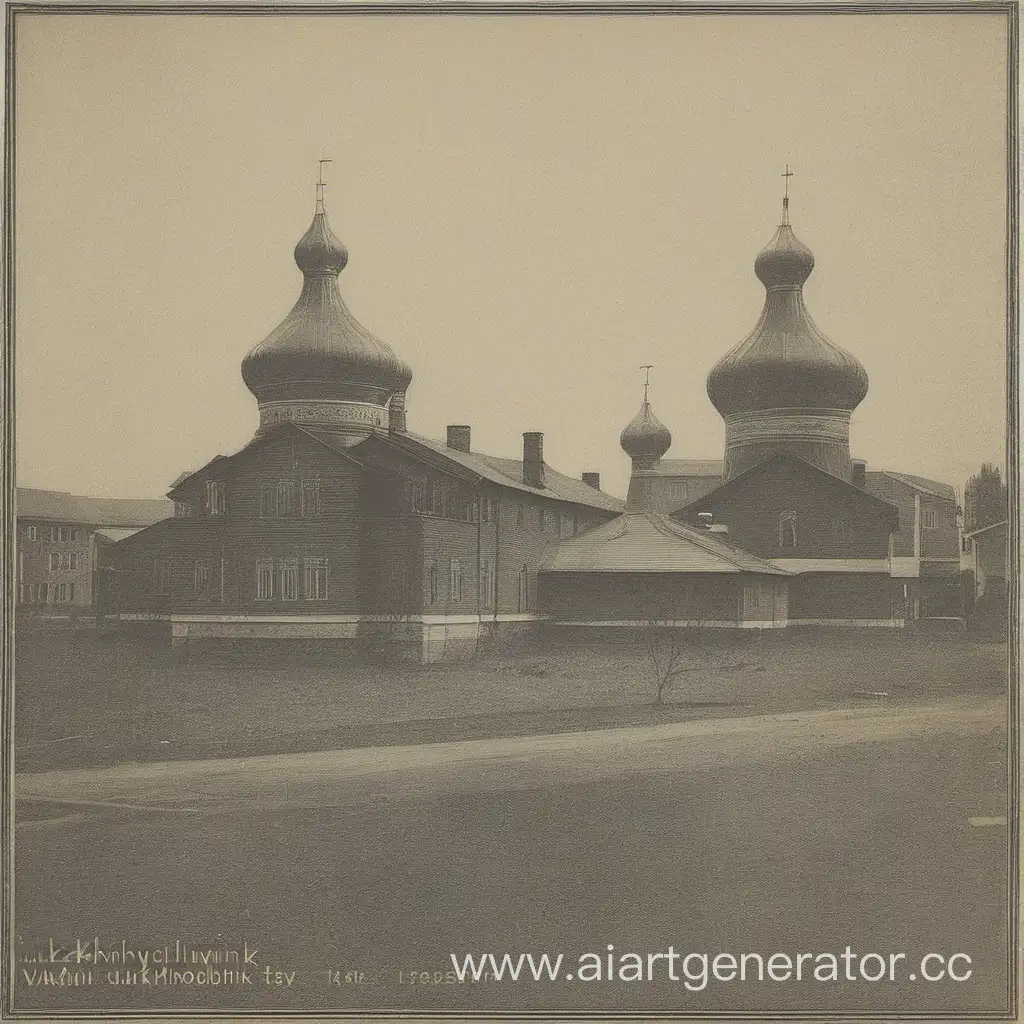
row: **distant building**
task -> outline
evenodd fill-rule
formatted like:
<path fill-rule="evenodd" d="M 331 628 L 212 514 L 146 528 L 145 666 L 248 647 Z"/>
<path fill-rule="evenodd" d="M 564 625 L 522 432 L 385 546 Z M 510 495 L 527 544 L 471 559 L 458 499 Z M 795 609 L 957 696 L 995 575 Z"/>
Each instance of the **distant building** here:
<path fill-rule="evenodd" d="M 961 560 L 961 568 L 973 574 L 974 591 L 973 600 L 978 603 L 984 598 L 989 605 L 1004 602 L 1007 593 L 1008 561 L 1007 521 L 1002 521 L 964 533 Z"/>
<path fill-rule="evenodd" d="M 619 515 L 623 502 L 600 491 L 597 473 L 578 481 L 557 472 L 544 461 L 542 433 L 524 432 L 521 459 L 498 458 L 473 450 L 469 425 L 449 425 L 444 443 L 408 431 L 405 407 L 412 371 L 393 351 L 356 321 L 340 296 L 337 278 L 347 262 L 347 250 L 331 231 L 320 199 L 311 226 L 294 250 L 304 280 L 300 297 L 284 321 L 242 361 L 242 377 L 257 399 L 260 421 L 254 438 L 245 448 L 178 479 L 170 492 L 176 515 L 116 545 L 109 601 L 122 621 L 166 621 L 173 641 L 256 638 L 361 640 L 404 647 L 427 662 L 473 649 L 480 637 L 496 630 L 523 629 L 537 622 L 537 569 L 546 547 Z"/>
<path fill-rule="evenodd" d="M 154 500 L 86 497 L 63 492 L 18 487 L 16 495 L 18 589 L 16 600 L 17 607 L 42 611 L 79 611 L 91 609 L 97 600 L 97 569 L 103 551 L 115 543 L 172 514 L 174 505 L 166 500 Z"/>

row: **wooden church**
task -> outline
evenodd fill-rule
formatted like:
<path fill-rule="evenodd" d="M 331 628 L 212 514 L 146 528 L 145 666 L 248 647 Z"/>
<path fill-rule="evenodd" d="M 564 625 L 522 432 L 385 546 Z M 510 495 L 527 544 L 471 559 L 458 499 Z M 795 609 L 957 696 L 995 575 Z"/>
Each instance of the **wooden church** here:
<path fill-rule="evenodd" d="M 656 623 L 703 628 L 780 628 L 792 625 L 899 626 L 924 612 L 939 613 L 956 601 L 959 552 L 955 494 L 947 485 L 900 473 L 869 473 L 850 456 L 849 419 L 869 388 L 864 367 L 817 328 L 804 305 L 802 286 L 814 267 L 813 254 L 792 232 L 785 198 L 782 223 L 753 266 L 767 293 L 754 331 L 721 359 L 708 376 L 708 395 L 727 427 L 724 460 L 664 460 L 672 439 L 646 399 L 619 439 L 633 466 L 626 503 L 600 490 L 597 473 L 571 479 L 544 463 L 542 434 L 525 431 L 521 459 L 502 459 L 473 450 L 469 425 L 450 425 L 443 443 L 409 431 L 404 408 L 413 373 L 388 345 L 365 329 L 348 310 L 337 285 L 349 253 L 331 231 L 319 191 L 314 218 L 293 252 L 304 282 L 298 300 L 283 322 L 244 358 L 241 375 L 259 405 L 259 427 L 249 445 L 177 480 L 170 493 L 176 514 L 115 545 L 101 574 L 102 612 L 121 622 L 159 622 L 176 643 L 219 638 L 370 640 L 430 661 L 474 650 L 482 636 L 546 624 L 616 626 Z"/>

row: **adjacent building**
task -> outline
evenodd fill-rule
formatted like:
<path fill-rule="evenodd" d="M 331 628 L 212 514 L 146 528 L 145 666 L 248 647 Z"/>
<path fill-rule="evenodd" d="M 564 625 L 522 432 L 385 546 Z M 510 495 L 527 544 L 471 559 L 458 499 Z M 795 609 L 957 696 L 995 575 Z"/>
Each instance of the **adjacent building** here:
<path fill-rule="evenodd" d="M 20 487 L 16 492 L 17 546 L 17 584 L 16 605 L 19 609 L 47 613 L 87 612 L 95 608 L 98 590 L 98 573 L 104 557 L 115 543 L 172 514 L 173 504 L 166 500 L 87 497 L 64 492 Z"/>

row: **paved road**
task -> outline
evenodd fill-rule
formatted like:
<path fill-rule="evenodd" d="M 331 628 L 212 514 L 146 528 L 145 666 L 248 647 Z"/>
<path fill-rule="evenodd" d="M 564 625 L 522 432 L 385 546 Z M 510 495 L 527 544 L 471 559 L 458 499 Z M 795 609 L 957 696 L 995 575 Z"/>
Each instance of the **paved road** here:
<path fill-rule="evenodd" d="M 18 1007 L 56 1008 L 489 1008 L 721 1010 L 731 1009 L 996 1010 L 1005 1005 L 1007 839 L 1004 705 L 995 698 L 891 710 L 880 707 L 497 740 L 25 775 L 17 778 L 17 922 L 22 956 L 99 937 L 100 950 L 153 949 L 258 950 L 249 978 L 225 983 L 118 984 L 94 963 L 92 982 L 58 988 L 26 983 L 39 964 L 19 964 Z M 972 959 L 972 978 L 964 982 L 712 982 L 698 993 L 662 976 L 651 982 L 453 982 L 432 972 L 449 968 L 449 951 L 605 952 L 609 943 L 623 951 L 825 952 L 938 953 L 966 952 Z"/>

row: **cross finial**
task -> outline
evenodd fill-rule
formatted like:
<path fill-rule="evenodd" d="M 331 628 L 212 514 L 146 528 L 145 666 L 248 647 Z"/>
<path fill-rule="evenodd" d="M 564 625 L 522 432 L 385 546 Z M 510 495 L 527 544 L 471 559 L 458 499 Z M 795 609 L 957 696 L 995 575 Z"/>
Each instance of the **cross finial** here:
<path fill-rule="evenodd" d="M 318 180 L 316 184 L 316 194 L 317 210 L 322 213 L 324 209 L 324 191 L 326 184 L 323 180 L 323 167 L 325 163 L 333 162 L 330 158 L 322 158 L 318 160 L 319 167 Z"/>
<path fill-rule="evenodd" d="M 639 368 L 645 370 L 644 393 L 644 402 L 647 403 L 648 399 L 649 377 L 649 372 L 652 367 L 653 369 L 653 364 L 643 364 Z"/>
<path fill-rule="evenodd" d="M 791 171 L 787 162 L 783 175 L 785 183 L 785 187 L 783 203 L 783 224 L 789 224 L 788 208 L 789 206 L 788 187 L 788 179 L 794 175 Z"/>

